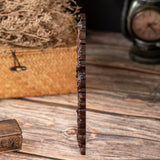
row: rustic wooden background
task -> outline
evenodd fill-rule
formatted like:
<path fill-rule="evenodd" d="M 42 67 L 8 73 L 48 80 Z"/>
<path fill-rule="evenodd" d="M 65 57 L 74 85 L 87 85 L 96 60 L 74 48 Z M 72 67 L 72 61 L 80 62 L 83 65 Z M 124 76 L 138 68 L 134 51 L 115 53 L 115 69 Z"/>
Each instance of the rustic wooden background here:
<path fill-rule="evenodd" d="M 0 155 L 0 160 L 60 160 L 64 159 L 71 160 L 120 160 L 133 159 L 146 160 L 144 159 L 156 160 L 160 160 L 160 65 L 144 65 L 133 62 L 130 60 L 127 53 L 131 44 L 123 38 L 121 34 L 96 32 L 89 32 L 88 38 L 87 57 L 87 156 L 80 156 L 75 133 L 77 124 L 76 121 L 77 94 L 56 96 L 36 97 L 28 97 L 20 99 L 16 99 L 0 100 L 0 110 L 1 114 L 0 119 L 16 118 L 20 124 L 23 131 L 24 142 L 23 143 L 23 149 L 19 152 L 4 153 Z"/>

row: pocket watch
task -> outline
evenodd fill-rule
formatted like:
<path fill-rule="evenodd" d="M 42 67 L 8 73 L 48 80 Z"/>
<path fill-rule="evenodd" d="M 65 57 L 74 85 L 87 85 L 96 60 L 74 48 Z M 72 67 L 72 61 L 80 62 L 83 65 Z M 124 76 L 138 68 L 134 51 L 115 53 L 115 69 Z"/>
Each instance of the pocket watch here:
<path fill-rule="evenodd" d="M 133 45 L 129 52 L 131 59 L 142 63 L 146 63 L 151 64 L 160 63 L 160 0 L 125 0 L 124 5 L 122 17 L 122 29 L 123 33 L 127 38 L 133 42 Z"/>

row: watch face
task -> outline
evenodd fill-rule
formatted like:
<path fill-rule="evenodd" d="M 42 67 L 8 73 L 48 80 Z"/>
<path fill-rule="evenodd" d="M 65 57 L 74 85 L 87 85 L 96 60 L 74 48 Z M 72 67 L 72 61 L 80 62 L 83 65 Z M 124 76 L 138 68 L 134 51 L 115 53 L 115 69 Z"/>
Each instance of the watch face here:
<path fill-rule="evenodd" d="M 145 8 L 147 9 L 144 9 L 135 14 L 135 15 L 132 20 L 132 30 L 136 36 L 137 37 L 143 40 L 148 41 L 155 41 L 160 40 L 160 12 L 158 10 L 150 8 Z"/>

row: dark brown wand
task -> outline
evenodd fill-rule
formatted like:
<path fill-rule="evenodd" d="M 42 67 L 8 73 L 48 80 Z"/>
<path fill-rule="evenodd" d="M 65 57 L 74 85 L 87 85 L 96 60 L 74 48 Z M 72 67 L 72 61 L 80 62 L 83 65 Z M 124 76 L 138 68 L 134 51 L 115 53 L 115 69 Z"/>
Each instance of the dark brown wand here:
<path fill-rule="evenodd" d="M 79 17 L 80 17 L 80 21 L 77 26 L 78 30 L 77 50 L 78 56 L 77 75 L 77 81 L 78 97 L 78 101 L 77 118 L 78 127 L 77 130 L 77 138 L 80 149 L 80 153 L 83 155 L 87 154 L 86 153 L 86 15 L 84 14 L 80 14 Z"/>

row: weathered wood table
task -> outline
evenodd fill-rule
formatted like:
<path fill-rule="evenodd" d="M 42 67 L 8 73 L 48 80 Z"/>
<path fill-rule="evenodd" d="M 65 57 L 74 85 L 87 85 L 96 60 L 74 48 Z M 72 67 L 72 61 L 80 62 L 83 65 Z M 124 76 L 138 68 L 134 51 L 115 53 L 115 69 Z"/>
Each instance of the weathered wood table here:
<path fill-rule="evenodd" d="M 141 160 L 146 159 L 156 160 L 160 159 L 160 65 L 143 65 L 130 61 L 127 53 L 131 44 L 119 34 L 111 33 L 105 33 L 89 32 L 88 40 L 87 67 L 87 151 L 87 155 L 82 157 L 79 153 L 79 149 L 77 143 L 75 130 L 77 125 L 76 120 L 77 96 L 76 94 L 71 95 L 53 96 L 16 99 L 0 100 L 0 110 L 1 114 L 0 119 L 16 118 L 19 122 L 23 131 L 24 142 L 23 143 L 23 150 L 19 152 L 0 154 L 0 160 L 47 160 L 54 159 L 83 160 L 91 159 L 102 160 L 106 159 L 110 160 L 139 159 Z"/>

